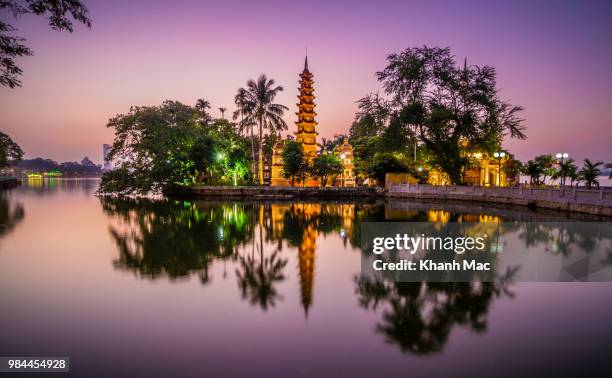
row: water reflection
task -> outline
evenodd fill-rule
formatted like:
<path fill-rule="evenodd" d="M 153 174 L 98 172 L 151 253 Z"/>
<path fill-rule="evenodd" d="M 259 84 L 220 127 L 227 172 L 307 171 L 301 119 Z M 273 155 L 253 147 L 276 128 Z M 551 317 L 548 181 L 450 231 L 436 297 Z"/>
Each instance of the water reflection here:
<path fill-rule="evenodd" d="M 465 326 L 477 333 L 485 332 L 487 325 L 487 315 L 492 301 L 501 296 L 513 297 L 514 294 L 510 291 L 508 282 L 504 280 L 494 283 L 428 283 L 410 282 L 390 283 L 371 280 L 365 277 L 359 277 L 355 277 L 357 297 L 360 305 L 367 310 L 375 311 L 382 307 L 380 322 L 375 326 L 376 332 L 383 334 L 387 342 L 398 346 L 402 352 L 409 352 L 422 355 L 440 352 L 446 343 L 452 329 L 456 326 Z"/>
<path fill-rule="evenodd" d="M 42 196 L 50 195 L 62 192 L 80 192 L 87 195 L 91 195 L 98 189 L 100 179 L 96 178 L 71 178 L 49 177 L 37 177 L 34 176 L 22 179 L 22 184 L 19 188 L 20 191 L 31 193 Z"/>
<path fill-rule="evenodd" d="M 262 236 L 262 228 L 259 226 L 259 242 L 257 248 L 258 251 L 257 256 L 253 248 L 251 254 L 244 256 L 239 256 L 240 267 L 236 270 L 236 274 L 243 299 L 248 299 L 252 305 L 258 305 L 264 310 L 275 306 L 277 301 L 280 297 L 275 285 L 285 279 L 283 271 L 289 260 L 280 257 L 278 248 L 265 257 Z"/>
<path fill-rule="evenodd" d="M 22 204 L 18 202 L 11 201 L 9 197 L 8 191 L 0 190 L 0 239 L 12 231 L 22 221 L 25 216 L 25 211 Z"/>
<path fill-rule="evenodd" d="M 104 212 L 123 221 L 118 226 L 110 226 L 110 232 L 118 247 L 119 256 L 113 263 L 117 269 L 133 271 L 144 277 L 154 279 L 162 277 L 177 279 L 197 273 L 202 283 L 207 283 L 211 278 L 208 273 L 210 265 L 215 258 L 236 258 L 236 246 L 245 244 L 253 238 L 253 207 L 238 204 L 219 206 L 211 204 L 196 205 L 190 202 L 180 202 L 154 201 L 146 199 L 130 199 L 122 200 L 105 198 L 101 200 Z"/>
<path fill-rule="evenodd" d="M 136 273 L 141 278 L 174 280 L 197 276 L 204 285 L 212 281 L 211 268 L 215 264 L 223 264 L 223 276 L 227 278 L 227 263 L 235 273 L 238 295 L 246 302 L 266 312 L 274 308 L 283 298 L 279 288 L 293 273 L 298 280 L 300 302 L 306 317 L 314 304 L 313 290 L 316 274 L 317 252 L 322 253 L 319 244 L 325 238 L 341 239 L 344 249 L 356 251 L 356 258 L 362 253 L 360 237 L 362 221 L 405 221 L 434 222 L 440 229 L 448 222 L 469 222 L 470 232 L 491 232 L 495 235 L 517 234 L 526 247 L 545 244 L 551 254 L 570 254 L 572 250 L 591 251 L 598 238 L 611 238 L 605 235 L 584 236 L 580 231 L 567 227 L 534 227 L 515 221 L 552 221 L 567 220 L 568 216 L 557 213 L 543 213 L 491 207 L 481 208 L 465 205 L 444 205 L 417 203 L 341 203 L 243 202 L 165 201 L 101 198 L 103 210 L 112 220 L 109 230 L 117 246 L 118 256 L 112 263 L 116 269 Z M 402 351 L 417 354 L 428 354 L 442 351 L 454 327 L 464 327 L 476 333 L 486 332 L 489 308 L 497 298 L 513 298 L 512 285 L 516 269 L 496 273 L 495 282 L 441 283 L 399 283 L 381 282 L 359 275 L 353 277 L 356 299 L 361 307 L 377 315 L 375 331 Z M 292 257 L 298 262 L 294 270 L 288 265 Z M 607 263 L 612 263 L 612 252 Z"/>

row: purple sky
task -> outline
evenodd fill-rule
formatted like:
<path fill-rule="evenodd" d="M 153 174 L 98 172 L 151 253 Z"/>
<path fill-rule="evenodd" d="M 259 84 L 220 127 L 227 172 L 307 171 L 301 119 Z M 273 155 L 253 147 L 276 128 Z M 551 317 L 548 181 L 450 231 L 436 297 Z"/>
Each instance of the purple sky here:
<path fill-rule="evenodd" d="M 171 98 L 193 105 L 200 96 L 212 102 L 214 115 L 219 116 L 220 105 L 234 111 L 233 96 L 240 85 L 264 72 L 286 88 L 277 101 L 291 107 L 285 118 L 293 132 L 298 73 L 302 69 L 304 53 L 307 46 L 310 66 L 314 73 L 320 137 L 346 132 L 354 116 L 357 98 L 380 88 L 373 74 L 384 67 L 386 54 L 418 45 L 449 46 L 460 61 L 466 56 L 470 64 L 496 66 L 502 98 L 524 106 L 528 140 L 507 142 L 504 146 L 524 160 L 542 153 L 568 152 L 572 157 L 612 161 L 612 22 L 612 2 L 494 1 L 469 2 L 443 1 L 373 1 L 366 3 L 354 1 L 209 1 L 85 1 L 94 23 L 90 31 L 79 26 L 74 34 L 54 32 L 47 27 L 45 18 L 30 16 L 12 22 L 36 54 L 17 61 L 24 70 L 23 87 L 11 90 L 0 86 L 0 130 L 9 133 L 24 149 L 27 157 L 49 157 L 60 161 L 79 160 L 86 155 L 100 163 L 103 143 L 112 143 L 113 132 L 105 127 L 109 117 L 129 110 L 130 105 L 154 105 Z"/>

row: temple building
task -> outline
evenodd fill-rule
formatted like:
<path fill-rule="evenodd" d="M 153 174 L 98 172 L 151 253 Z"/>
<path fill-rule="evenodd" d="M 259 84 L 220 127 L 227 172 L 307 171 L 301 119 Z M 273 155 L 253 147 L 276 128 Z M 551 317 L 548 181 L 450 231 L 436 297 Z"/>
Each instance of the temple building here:
<path fill-rule="evenodd" d="M 336 177 L 333 184 L 335 186 L 353 187 L 356 186 L 356 181 L 354 161 L 353 150 L 352 145 L 349 143 L 347 138 L 344 138 L 343 142 L 337 149 L 336 153 L 337 157 L 342 161 L 343 171 L 341 175 Z"/>
<path fill-rule="evenodd" d="M 270 186 L 290 186 L 290 181 L 283 176 L 283 168 L 282 153 L 284 142 L 281 138 L 275 145 L 274 144 L 272 158 L 271 175 L 271 179 Z"/>
<path fill-rule="evenodd" d="M 317 123 L 315 120 L 316 112 L 314 111 L 315 105 L 314 101 L 313 74 L 309 71 L 308 64 L 308 59 L 306 55 L 304 64 L 304 68 L 300 76 L 299 85 L 299 93 L 298 97 L 299 103 L 297 104 L 298 110 L 296 114 L 298 118 L 296 122 L 297 130 L 295 133 L 296 141 L 302 146 L 306 160 L 310 165 L 317 154 L 317 134 L 316 129 Z M 308 177 L 304 186 L 319 186 L 318 180 Z"/>
<path fill-rule="evenodd" d="M 295 139 L 302 147 L 307 163 L 311 164 L 316 157 L 318 148 L 317 141 L 317 123 L 315 119 L 317 114 L 314 109 L 316 105 L 314 101 L 315 97 L 313 83 L 313 75 L 308 66 L 308 59 L 306 55 L 303 70 L 299 75 L 299 91 L 296 116 L 297 115 Z M 355 178 L 352 147 L 345 138 L 342 145 L 337 149 L 336 154 L 342 161 L 343 167 L 343 174 L 330 181 L 330 184 L 337 186 L 355 186 Z M 273 186 L 290 186 L 290 181 L 283 177 L 283 168 L 282 153 L 284 144 L 284 140 L 279 140 L 273 148 L 270 185 Z M 296 186 L 318 187 L 320 184 L 319 180 L 314 177 L 308 177 L 305 182 L 295 183 Z"/>
<path fill-rule="evenodd" d="M 510 156 L 506 155 L 502 158 L 494 158 L 486 153 L 476 152 L 474 153 L 468 153 L 467 156 L 470 162 L 468 166 L 463 171 L 463 184 L 474 186 L 507 186 L 513 184 L 506 175 L 505 168 Z M 428 183 L 434 185 L 450 185 L 450 180 L 440 171 L 434 169 L 429 172 Z"/>
<path fill-rule="evenodd" d="M 310 162 L 317 156 L 317 145 L 316 138 L 318 133 L 316 131 L 317 122 L 315 120 L 316 113 L 314 110 L 315 105 L 314 100 L 313 75 L 309 70 L 307 57 L 306 57 L 303 71 L 300 75 L 298 100 L 299 99 L 297 116 L 298 120 L 296 123 L 297 128 L 296 137 L 296 141 L 302 145 L 306 157 Z"/>
<path fill-rule="evenodd" d="M 317 136 L 315 116 L 316 116 L 314 99 L 313 76 L 308 67 L 308 59 L 306 55 L 302 73 L 300 73 L 298 103 L 296 104 L 298 108 L 296 125 L 298 130 L 294 133 L 296 140 L 302 147 L 306 161 L 311 165 L 317 154 Z M 283 169 L 282 152 L 285 141 L 281 140 L 273 147 L 271 178 L 271 186 L 290 186 L 290 181 L 283 177 Z M 304 183 L 295 183 L 296 186 L 302 186 L 317 187 L 321 185 L 316 178 L 308 177 Z"/>

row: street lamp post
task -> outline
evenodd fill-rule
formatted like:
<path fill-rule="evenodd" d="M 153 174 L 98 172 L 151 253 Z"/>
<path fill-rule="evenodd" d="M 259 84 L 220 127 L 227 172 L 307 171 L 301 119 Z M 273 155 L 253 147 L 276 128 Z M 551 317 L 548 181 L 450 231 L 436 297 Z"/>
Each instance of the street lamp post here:
<path fill-rule="evenodd" d="M 561 186 L 564 187 L 565 183 L 565 171 L 563 166 L 564 160 L 565 159 L 569 157 L 569 154 L 567 153 L 557 153 L 556 156 L 556 158 L 560 160 L 561 180 Z"/>
<path fill-rule="evenodd" d="M 498 185 L 496 186 L 500 187 L 501 185 L 501 159 L 505 157 L 505 152 L 501 151 L 503 152 L 496 152 L 495 151 L 494 156 L 498 161 Z"/>
<path fill-rule="evenodd" d="M 340 156 L 342 160 L 342 166 L 341 183 L 341 187 L 344 187 L 344 160 L 346 156 L 345 154 L 341 154 Z"/>

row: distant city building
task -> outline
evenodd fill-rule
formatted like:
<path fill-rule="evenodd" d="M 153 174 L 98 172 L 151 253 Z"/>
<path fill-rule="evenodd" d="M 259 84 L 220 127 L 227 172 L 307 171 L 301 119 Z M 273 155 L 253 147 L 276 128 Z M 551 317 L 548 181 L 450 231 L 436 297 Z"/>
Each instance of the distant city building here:
<path fill-rule="evenodd" d="M 104 171 L 112 170 L 113 166 L 112 161 L 108 160 L 108 157 L 111 149 L 111 145 L 109 144 L 103 144 L 103 158 L 104 162 L 103 163 L 103 167 Z"/>

